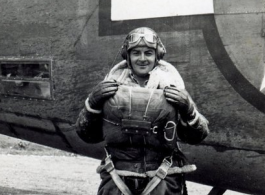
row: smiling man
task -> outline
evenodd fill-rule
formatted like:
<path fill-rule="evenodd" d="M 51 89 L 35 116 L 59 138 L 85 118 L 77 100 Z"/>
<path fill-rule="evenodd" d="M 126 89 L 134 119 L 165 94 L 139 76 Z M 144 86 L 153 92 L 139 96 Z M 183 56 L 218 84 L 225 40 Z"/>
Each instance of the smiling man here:
<path fill-rule="evenodd" d="M 130 52 L 130 61 L 133 72 L 136 79 L 142 87 L 144 86 L 149 77 L 149 71 L 150 73 L 153 69 L 155 65 L 156 59 L 155 55 L 156 57 L 155 49 L 144 46 L 139 46 L 135 48 L 133 48 Z M 145 43 L 141 43 L 142 45 Z"/>
<path fill-rule="evenodd" d="M 98 195 L 117 194 L 131 195 L 135 194 L 148 195 L 163 195 L 167 194 L 182 195 L 187 194 L 185 185 L 184 174 L 195 170 L 197 166 L 188 164 L 177 143 L 177 137 L 188 144 L 196 144 L 202 141 L 209 133 L 208 122 L 198 111 L 194 103 L 185 88 L 183 80 L 176 69 L 170 64 L 162 60 L 166 50 L 156 32 L 146 27 L 141 27 L 130 32 L 123 43 L 121 54 L 124 60 L 113 67 L 104 80 L 97 85 L 92 91 L 85 102 L 85 107 L 80 113 L 77 122 L 78 134 L 85 142 L 94 143 L 105 140 L 106 144 L 105 149 L 106 155 L 97 170 L 102 180 L 98 191 Z"/>

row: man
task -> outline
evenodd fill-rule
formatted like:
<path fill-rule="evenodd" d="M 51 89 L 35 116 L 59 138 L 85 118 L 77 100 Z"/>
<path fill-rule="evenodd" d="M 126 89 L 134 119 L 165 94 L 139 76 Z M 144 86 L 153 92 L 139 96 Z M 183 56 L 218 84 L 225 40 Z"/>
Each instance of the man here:
<path fill-rule="evenodd" d="M 131 195 L 135 194 L 148 195 L 157 195 L 170 194 L 179 195 L 186 194 L 184 178 L 184 174 L 195 170 L 195 165 L 189 165 L 178 147 L 177 141 L 177 137 L 183 141 L 192 144 L 196 144 L 202 141 L 209 133 L 208 126 L 208 122 L 198 111 L 194 103 L 188 93 L 185 89 L 183 81 L 178 72 L 172 65 L 162 60 L 166 50 L 156 32 L 149 28 L 145 27 L 141 27 L 134 30 L 129 33 L 124 42 L 121 53 L 124 60 L 113 67 L 104 80 L 97 85 L 89 95 L 85 103 L 85 107 L 79 115 L 77 123 L 78 129 L 77 133 L 83 140 L 89 143 L 101 142 L 104 138 L 107 144 L 105 148 L 106 157 L 102 162 L 97 171 L 100 173 L 102 181 L 100 185 L 98 195 L 117 194 Z"/>

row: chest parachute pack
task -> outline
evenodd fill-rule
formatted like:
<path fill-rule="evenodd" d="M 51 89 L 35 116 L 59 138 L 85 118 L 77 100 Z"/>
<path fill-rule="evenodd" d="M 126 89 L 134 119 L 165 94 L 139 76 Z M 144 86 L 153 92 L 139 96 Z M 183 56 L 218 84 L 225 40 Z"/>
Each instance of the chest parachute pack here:
<path fill-rule="evenodd" d="M 168 103 L 163 94 L 163 90 L 159 89 L 149 89 L 138 87 L 132 87 L 121 85 L 115 95 L 105 102 L 104 107 L 103 106 L 104 119 L 107 123 L 111 123 L 116 128 L 112 128 L 112 132 L 109 132 L 109 129 L 105 129 L 105 131 L 107 138 L 115 135 L 119 138 L 118 132 L 115 133 L 115 130 L 124 133 L 122 134 L 137 135 L 156 135 L 160 137 L 164 137 L 164 141 L 171 141 L 175 140 L 176 132 L 176 126 L 178 119 L 177 112 L 172 105 Z"/>

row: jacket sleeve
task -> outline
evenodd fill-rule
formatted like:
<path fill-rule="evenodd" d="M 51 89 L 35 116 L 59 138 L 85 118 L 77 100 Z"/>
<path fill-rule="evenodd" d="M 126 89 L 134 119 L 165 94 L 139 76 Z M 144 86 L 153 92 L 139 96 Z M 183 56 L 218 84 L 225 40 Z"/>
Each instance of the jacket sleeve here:
<path fill-rule="evenodd" d="M 85 108 L 83 108 L 79 114 L 76 124 L 77 129 L 77 133 L 80 138 L 84 141 L 88 143 L 97 143 L 103 141 L 102 121 L 102 114 L 100 113 L 94 113 L 90 112 Z"/>
<path fill-rule="evenodd" d="M 196 109 L 195 112 L 196 113 L 194 119 L 191 121 L 186 121 L 180 118 L 180 122 L 178 124 L 178 130 L 177 128 L 178 137 L 183 141 L 189 144 L 197 144 L 204 140 L 207 136 L 209 133 L 208 124 L 208 120 L 202 115 Z"/>

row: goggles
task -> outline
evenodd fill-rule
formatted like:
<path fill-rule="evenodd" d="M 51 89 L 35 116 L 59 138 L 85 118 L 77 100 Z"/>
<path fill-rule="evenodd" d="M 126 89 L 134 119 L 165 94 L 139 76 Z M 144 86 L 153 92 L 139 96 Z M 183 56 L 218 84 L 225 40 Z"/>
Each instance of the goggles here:
<path fill-rule="evenodd" d="M 152 34 L 146 34 L 140 33 L 142 34 L 138 33 L 132 33 L 128 38 L 128 40 L 129 44 L 133 44 L 138 42 L 140 39 L 144 39 L 147 43 L 154 44 L 158 43 L 157 42 L 157 38 L 156 35 Z"/>

